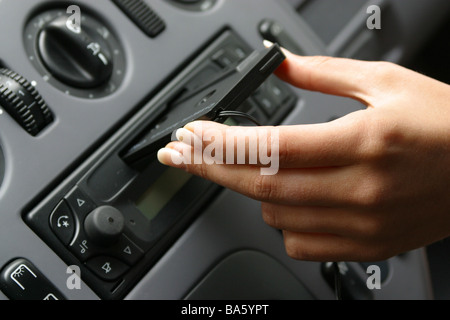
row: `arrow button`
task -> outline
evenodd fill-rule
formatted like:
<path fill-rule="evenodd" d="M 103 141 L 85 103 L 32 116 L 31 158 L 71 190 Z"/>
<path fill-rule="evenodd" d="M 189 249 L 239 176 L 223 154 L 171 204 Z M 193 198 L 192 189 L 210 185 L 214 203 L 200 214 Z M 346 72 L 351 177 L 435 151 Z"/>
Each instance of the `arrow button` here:
<path fill-rule="evenodd" d="M 132 253 L 130 246 L 126 246 L 124 250 L 122 251 L 126 254 L 131 255 Z"/>
<path fill-rule="evenodd" d="M 84 219 L 88 213 L 92 212 L 96 207 L 92 200 L 88 197 L 76 186 L 70 193 L 66 195 L 66 199 L 68 203 L 72 210 L 73 210 L 80 220 Z"/>
<path fill-rule="evenodd" d="M 144 253 L 141 249 L 126 236 L 123 233 L 116 244 L 108 253 L 108 254 L 117 258 L 130 265 L 132 265 L 139 261 L 143 257 Z"/>
<path fill-rule="evenodd" d="M 85 200 L 81 199 L 77 199 L 78 208 L 79 206 L 80 208 L 87 202 Z"/>

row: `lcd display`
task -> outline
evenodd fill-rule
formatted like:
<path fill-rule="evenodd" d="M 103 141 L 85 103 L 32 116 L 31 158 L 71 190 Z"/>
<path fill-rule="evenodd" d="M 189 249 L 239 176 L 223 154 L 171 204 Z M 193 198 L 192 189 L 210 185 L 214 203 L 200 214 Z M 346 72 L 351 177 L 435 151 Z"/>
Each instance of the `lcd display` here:
<path fill-rule="evenodd" d="M 192 176 L 192 175 L 175 168 L 168 168 L 156 181 L 141 197 L 136 203 L 137 207 L 149 220 L 153 220 L 157 215 L 181 189 L 188 181 Z"/>

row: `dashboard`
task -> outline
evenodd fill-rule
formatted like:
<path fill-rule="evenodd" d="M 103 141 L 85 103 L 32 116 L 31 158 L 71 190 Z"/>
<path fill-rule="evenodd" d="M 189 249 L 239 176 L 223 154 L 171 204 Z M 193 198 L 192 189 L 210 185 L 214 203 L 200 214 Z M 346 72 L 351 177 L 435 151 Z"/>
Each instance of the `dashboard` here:
<path fill-rule="evenodd" d="M 163 141 L 155 140 L 161 127 L 174 116 L 185 113 L 191 100 L 200 96 L 199 106 L 220 90 L 211 90 L 211 84 L 221 85 L 252 66 L 260 70 L 271 67 L 241 99 L 236 110 L 250 115 L 260 123 L 270 125 L 319 123 L 333 120 L 364 107 L 356 101 L 302 90 L 290 86 L 270 74 L 277 65 L 262 44 L 265 38 L 298 54 L 339 56 L 367 60 L 385 60 L 407 65 L 450 12 L 448 0 L 370 0 L 241 0 L 102 0 L 96 1 L 0 0 L 1 41 L 0 54 L 0 299 L 135 300 L 205 300 L 214 299 L 285 300 L 334 299 L 332 264 L 292 260 L 286 254 L 281 233 L 263 223 L 258 202 L 199 178 L 159 165 L 154 152 Z M 433 299 L 433 292 L 426 251 L 422 248 L 382 261 L 370 263 L 341 262 L 343 293 L 347 299 Z M 367 267 L 374 264 L 381 269 L 382 289 L 373 291 L 366 287 Z M 381 29 L 370 29 L 367 25 L 370 5 L 381 9 Z M 232 125 L 246 125 L 245 120 L 231 117 L 223 120 Z"/>

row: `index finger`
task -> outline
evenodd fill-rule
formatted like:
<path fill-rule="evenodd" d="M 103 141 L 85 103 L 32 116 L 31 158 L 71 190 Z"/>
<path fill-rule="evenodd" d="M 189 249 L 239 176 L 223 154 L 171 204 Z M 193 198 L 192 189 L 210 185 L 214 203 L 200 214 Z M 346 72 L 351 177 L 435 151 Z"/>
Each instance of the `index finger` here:
<path fill-rule="evenodd" d="M 376 62 L 372 62 L 343 58 L 337 58 L 325 56 L 300 56 L 292 53 L 283 48 L 286 59 L 275 72 L 279 78 L 297 87 L 307 90 L 316 91 L 328 94 L 351 98 L 359 101 L 366 105 L 371 105 L 372 90 L 376 88 L 379 84 L 373 74 L 377 67 Z"/>

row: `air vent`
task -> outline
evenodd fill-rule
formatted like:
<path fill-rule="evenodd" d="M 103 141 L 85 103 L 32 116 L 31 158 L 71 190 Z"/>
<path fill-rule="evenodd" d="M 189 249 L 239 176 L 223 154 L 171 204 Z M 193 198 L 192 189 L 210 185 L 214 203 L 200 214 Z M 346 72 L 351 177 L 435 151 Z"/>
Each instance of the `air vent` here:
<path fill-rule="evenodd" d="M 159 35 L 166 27 L 165 23 L 145 2 L 141 0 L 111 0 L 149 37 L 153 38 Z"/>

